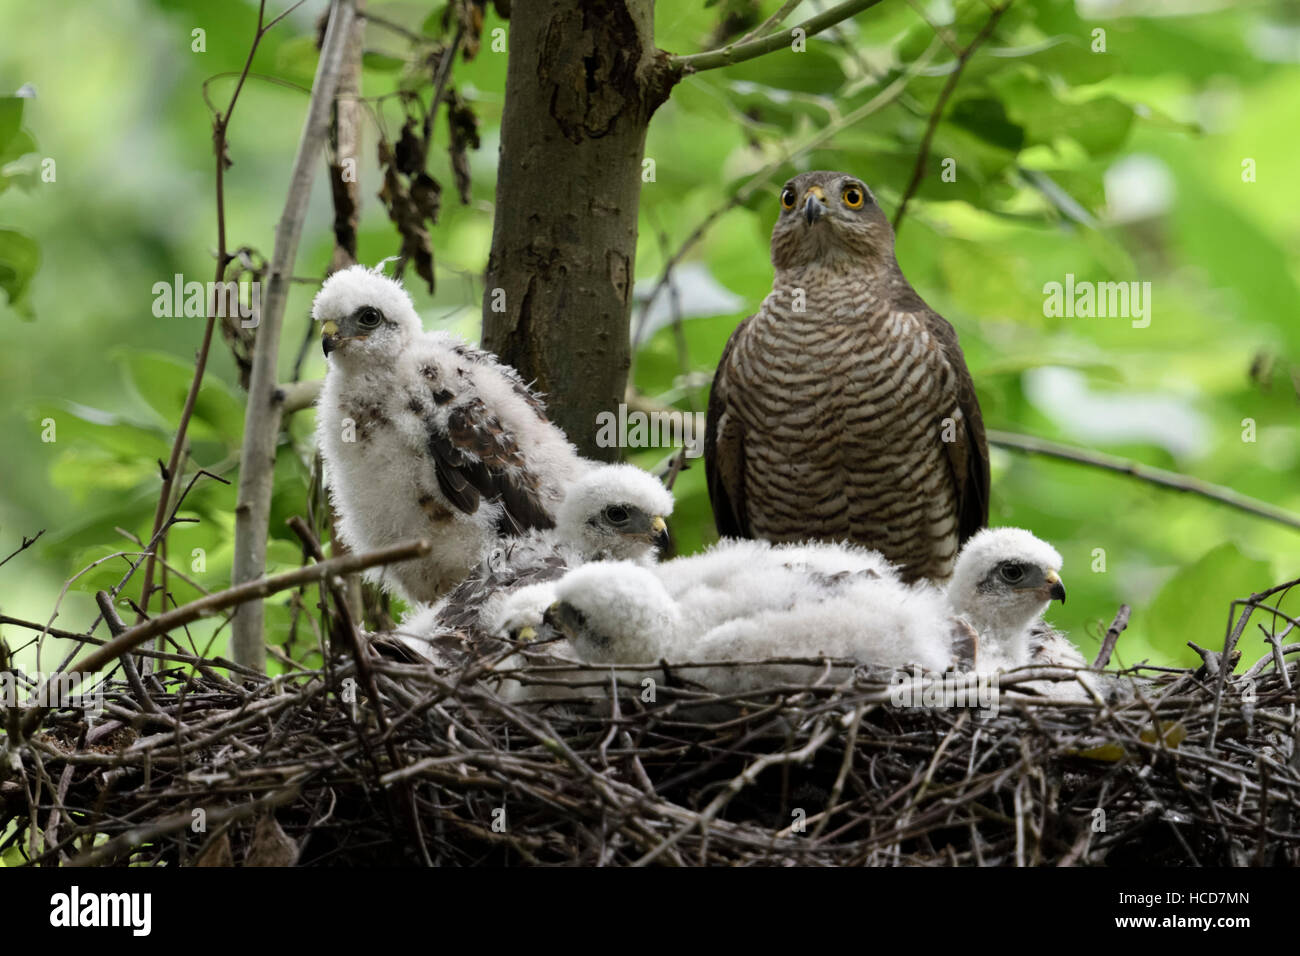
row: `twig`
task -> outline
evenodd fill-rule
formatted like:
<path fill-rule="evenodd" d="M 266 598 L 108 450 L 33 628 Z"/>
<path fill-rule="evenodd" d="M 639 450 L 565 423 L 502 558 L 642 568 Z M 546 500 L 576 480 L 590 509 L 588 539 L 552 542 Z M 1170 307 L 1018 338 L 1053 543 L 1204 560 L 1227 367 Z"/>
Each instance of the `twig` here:
<path fill-rule="evenodd" d="M 132 654 L 128 652 L 122 655 L 121 660 L 127 679 L 140 704 L 146 712 L 157 713 L 158 709 L 144 685 L 137 668 Z M 114 637 L 120 636 L 128 630 L 118 615 L 111 596 L 105 590 L 97 590 L 95 597 L 101 613 Z"/>
<path fill-rule="evenodd" d="M 324 580 L 343 625 L 343 630 L 359 676 L 364 684 L 373 706 L 376 722 L 393 770 L 400 774 L 405 764 L 391 736 L 382 698 L 345 595 L 334 575 Z M 433 866 L 423 839 L 411 784 L 405 781 L 402 787 L 404 811 L 414 840 L 426 866 Z M 300 516 L 292 516 L 288 524 L 319 566 L 325 562 L 325 556 L 319 542 L 310 528 Z M 362 735 L 360 742 L 366 751 L 377 784 L 381 776 L 380 768 L 369 751 L 368 743 Z"/>
<path fill-rule="evenodd" d="M 1008 0 L 1001 5 L 994 7 L 982 28 L 972 40 L 959 54 L 955 65 L 940 93 L 927 123 L 910 179 L 894 217 L 893 226 L 896 233 L 900 229 L 908 204 L 918 188 L 923 178 L 934 135 L 947 103 L 957 86 L 968 62 L 980 45 L 990 36 L 1004 13 L 1014 0 Z"/>
<path fill-rule="evenodd" d="M 742 45 L 755 37 L 772 29 L 784 21 L 804 0 L 786 0 L 783 4 L 769 17 L 759 25 L 750 30 L 741 37 L 734 43 Z"/>
<path fill-rule="evenodd" d="M 300 584 L 326 580 L 332 575 L 346 575 L 372 567 L 408 560 L 427 554 L 433 546 L 429 541 L 421 539 L 406 542 L 363 554 L 349 554 L 320 563 L 233 586 L 158 615 L 132 627 L 116 638 L 80 659 L 71 667 L 71 671 L 83 675 L 95 672 L 111 661 L 148 639 L 222 610 L 258 600 Z"/>
<path fill-rule="evenodd" d="M 287 416 L 306 409 L 314 405 L 323 387 L 323 380 L 319 379 L 308 380 L 285 383 L 278 386 L 276 392 L 276 399 L 281 409 L 282 416 Z"/>
<path fill-rule="evenodd" d="M 754 40 L 729 44 L 719 49 L 695 54 L 669 57 L 668 64 L 681 75 L 740 63 L 766 54 L 789 45 L 793 29 L 801 29 L 806 37 L 810 37 L 881 2 L 881 0 L 847 0 L 828 10 L 811 17 L 794 28 L 780 30 Z"/>
<path fill-rule="evenodd" d="M 13 558 L 30 547 L 46 532 L 44 528 L 30 538 L 24 536 L 19 547 L 2 560 L 0 560 L 0 567 L 7 563 Z"/>
<path fill-rule="evenodd" d="M 1093 669 L 1100 670 L 1105 668 L 1109 663 L 1114 649 L 1121 634 L 1128 626 L 1131 610 L 1128 604 L 1121 604 L 1110 626 L 1107 631 L 1098 653 L 1092 665 Z"/>
<path fill-rule="evenodd" d="M 316 161 L 328 132 L 329 116 L 354 15 L 354 0 L 335 0 L 323 43 L 307 115 L 290 176 L 289 194 L 276 230 L 275 246 L 269 267 L 268 286 L 261 311 L 250 376 L 235 521 L 235 550 L 231 581 L 237 586 L 254 581 L 264 572 L 276 448 L 281 422 L 281 408 L 275 400 L 277 364 L 284 308 L 315 172 Z M 240 605 L 232 622 L 232 658 L 257 670 L 265 667 L 263 604 L 255 599 Z"/>
<path fill-rule="evenodd" d="M 402 36 L 414 44 L 427 44 L 432 42 L 431 38 L 410 30 L 398 23 L 367 10 L 363 13 L 358 11 L 358 18 Z"/>
<path fill-rule="evenodd" d="M 1300 530 L 1300 516 L 1239 493 L 1231 489 L 1188 476 L 1098 452 L 1084 450 L 1035 437 L 989 429 L 987 436 L 988 444 L 1031 454 L 1036 454 L 1123 474 L 1154 485 L 1191 494 L 1226 505 L 1240 511 Z"/>
<path fill-rule="evenodd" d="M 164 524 L 174 485 L 180 469 L 180 459 L 187 440 L 187 432 L 206 369 L 218 311 L 215 301 L 209 301 L 205 325 L 196 359 L 195 369 L 185 400 L 163 479 L 152 527 L 150 553 L 146 561 L 141 593 L 139 621 L 147 614 L 152 593 L 156 550 L 166 529 Z M 227 249 L 224 194 L 224 174 L 227 161 L 227 134 L 231 117 L 262 39 L 271 28 L 303 1 L 296 3 L 269 23 L 265 22 L 265 0 L 259 3 L 257 27 L 253 40 L 225 112 L 216 115 L 213 122 L 213 140 L 215 156 L 215 190 L 217 214 L 218 245 L 215 278 L 217 294 L 221 294 L 222 285 L 230 258 Z"/>

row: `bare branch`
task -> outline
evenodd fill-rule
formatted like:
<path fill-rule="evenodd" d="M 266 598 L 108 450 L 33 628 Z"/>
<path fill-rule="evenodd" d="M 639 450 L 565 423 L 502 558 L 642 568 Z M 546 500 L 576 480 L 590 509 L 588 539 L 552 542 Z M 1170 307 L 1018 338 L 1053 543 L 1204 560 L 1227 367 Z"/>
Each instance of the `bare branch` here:
<path fill-rule="evenodd" d="M 877 4 L 882 0 L 848 0 L 808 19 L 794 28 L 781 30 L 751 41 L 730 44 L 717 50 L 682 56 L 669 57 L 669 66 L 681 73 L 691 73 L 740 63 L 775 51 L 790 44 L 793 29 L 803 30 L 805 37 L 810 37 Z"/>
<path fill-rule="evenodd" d="M 989 444 L 1030 454 L 1036 454 L 1110 471 L 1173 490 L 1192 494 L 1295 529 L 1300 530 L 1300 516 L 1239 493 L 1231 489 L 1188 476 L 1098 452 L 1087 451 L 1035 437 L 994 430 L 988 430 L 987 435 Z"/>
<path fill-rule="evenodd" d="M 741 44 L 747 42 L 759 35 L 763 34 L 781 24 L 800 4 L 803 0 L 787 0 L 769 17 L 759 25 L 743 35 L 736 43 Z"/>
<path fill-rule="evenodd" d="M 236 515 L 236 541 L 232 580 L 235 585 L 254 582 L 264 571 L 276 444 L 281 424 L 281 406 L 275 401 L 280 335 L 290 279 L 315 174 L 316 162 L 327 136 L 330 113 L 355 12 L 353 0 L 335 0 L 313 85 L 312 96 L 290 178 L 289 193 L 277 230 L 250 376 Z M 257 599 L 240 606 L 233 621 L 232 658 L 255 669 L 263 669 L 265 658 L 262 605 Z"/>
<path fill-rule="evenodd" d="M 152 593 L 157 551 L 166 532 L 165 520 L 187 441 L 187 432 L 205 372 L 217 316 L 216 302 L 210 300 L 203 334 L 197 356 L 194 374 L 187 394 L 166 468 L 154 517 L 139 606 L 141 621 L 147 613 Z M 227 134 L 229 123 L 260 43 L 269 26 L 265 24 L 265 0 L 260 0 L 257 28 L 247 56 L 225 111 L 216 115 L 213 122 L 213 141 L 215 157 L 215 189 L 218 235 L 217 259 L 215 273 L 216 288 L 220 290 L 228 261 L 224 193 L 224 174 L 227 162 Z"/>
<path fill-rule="evenodd" d="M 0 560 L 0 566 L 2 566 L 30 547 L 46 532 L 44 528 L 30 538 L 24 536 L 20 546 L 2 560 Z"/>
<path fill-rule="evenodd" d="M 1107 631 L 1100 649 L 1092 665 L 1094 669 L 1104 669 L 1108 664 L 1119 637 L 1128 626 L 1131 610 L 1128 604 L 1121 604 L 1113 621 Z"/>
<path fill-rule="evenodd" d="M 323 386 L 323 380 L 319 379 L 284 383 L 277 387 L 275 399 L 279 403 L 282 416 L 286 416 L 313 406 L 317 399 Z"/>
<path fill-rule="evenodd" d="M 929 118 L 910 180 L 894 217 L 893 226 L 896 233 L 899 229 L 908 204 L 920 185 L 929 156 L 933 137 L 949 99 L 956 88 L 966 65 L 977 49 L 992 33 L 1005 11 L 1010 7 L 1012 0 L 1008 0 L 1004 4 L 994 7 L 988 19 L 972 41 L 959 53 L 953 70 L 941 91 Z"/>
<path fill-rule="evenodd" d="M 230 607 L 238 607 L 301 584 L 323 581 L 334 575 L 346 575 L 373 567 L 412 559 L 428 553 L 433 546 L 428 540 L 418 539 L 363 554 L 351 554 L 269 577 L 242 583 L 199 599 L 154 617 L 125 631 L 113 640 L 89 653 L 74 664 L 69 670 L 81 674 L 92 673 L 118 657 L 153 637 Z"/>

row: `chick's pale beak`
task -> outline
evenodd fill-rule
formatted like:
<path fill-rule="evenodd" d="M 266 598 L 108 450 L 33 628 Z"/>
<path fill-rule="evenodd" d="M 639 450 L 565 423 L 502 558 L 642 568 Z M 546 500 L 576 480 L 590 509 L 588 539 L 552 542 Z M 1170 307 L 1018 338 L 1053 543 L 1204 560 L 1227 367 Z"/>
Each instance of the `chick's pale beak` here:
<path fill-rule="evenodd" d="M 1066 596 L 1066 591 L 1063 582 L 1058 574 L 1053 571 L 1048 571 L 1045 578 L 1049 587 L 1048 596 L 1052 599 L 1058 600 L 1065 604 Z"/>
<path fill-rule="evenodd" d="M 322 351 L 327 358 L 337 345 L 337 336 L 339 329 L 337 323 L 332 320 L 323 322 L 321 327 L 322 339 Z"/>
<path fill-rule="evenodd" d="M 650 527 L 653 543 L 661 551 L 669 547 L 670 540 L 665 519 L 661 516 L 653 516 Z"/>
<path fill-rule="evenodd" d="M 538 635 L 536 629 L 529 624 L 519 629 L 517 636 L 519 640 L 526 642 L 531 642 L 536 640 Z"/>

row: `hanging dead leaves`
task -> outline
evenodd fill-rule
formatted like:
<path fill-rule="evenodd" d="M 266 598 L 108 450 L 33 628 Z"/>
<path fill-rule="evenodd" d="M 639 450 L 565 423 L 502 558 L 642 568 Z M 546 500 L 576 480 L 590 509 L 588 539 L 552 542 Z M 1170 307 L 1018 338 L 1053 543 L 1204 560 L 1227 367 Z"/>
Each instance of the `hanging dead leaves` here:
<path fill-rule="evenodd" d="M 381 138 L 378 147 L 378 158 L 383 174 L 383 186 L 378 195 L 403 240 L 399 255 L 413 265 L 418 275 L 425 280 L 431 293 L 435 288 L 433 252 L 428 229 L 437 223 L 441 208 L 442 185 L 427 170 L 428 156 L 432 142 L 432 109 L 424 111 L 419 98 L 412 94 L 403 98 L 409 114 L 396 144 Z M 447 104 L 449 133 L 448 154 L 458 196 L 463 204 L 469 205 L 472 185 L 468 151 L 479 148 L 478 119 L 472 107 L 453 90 L 448 89 L 443 97 Z"/>

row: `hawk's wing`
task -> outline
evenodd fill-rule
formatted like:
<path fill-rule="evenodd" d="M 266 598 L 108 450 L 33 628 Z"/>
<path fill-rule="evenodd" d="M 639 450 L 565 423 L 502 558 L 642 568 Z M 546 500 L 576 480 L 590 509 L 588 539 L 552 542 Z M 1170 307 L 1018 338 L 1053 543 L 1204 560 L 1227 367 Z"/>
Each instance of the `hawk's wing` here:
<path fill-rule="evenodd" d="M 486 560 L 464 581 L 445 598 L 438 619 L 441 626 L 478 638 L 482 637 L 481 615 L 486 602 L 492 595 L 500 593 L 507 594 L 529 585 L 560 579 L 569 569 L 568 563 L 558 550 L 541 553 L 529 553 L 522 561 L 517 559 L 514 543 L 505 546 L 490 559 Z"/>
<path fill-rule="evenodd" d="M 444 432 L 431 420 L 427 446 L 432 458 L 439 487 L 444 496 L 457 508 L 467 514 L 475 514 L 482 499 L 502 504 L 502 533 L 516 534 L 531 528 L 554 528 L 554 522 L 541 497 L 539 479 L 530 470 L 515 440 L 478 397 L 449 409 Z"/>
<path fill-rule="evenodd" d="M 752 316 L 739 324 L 730 337 L 719 361 L 711 389 L 708 405 L 705 438 L 705 467 L 708 492 L 718 533 L 724 537 L 752 538 L 747 517 L 744 480 L 744 432 L 742 423 L 728 408 L 727 382 L 730 356 L 736 341 L 744 332 Z"/>
<path fill-rule="evenodd" d="M 973 383 L 954 329 L 951 324 L 927 307 L 922 316 L 933 337 L 937 340 L 957 379 L 957 403 L 963 418 L 963 426 L 955 441 L 945 443 L 957 500 L 959 541 L 963 543 L 988 523 L 990 484 L 990 466 L 985 430 Z"/>

